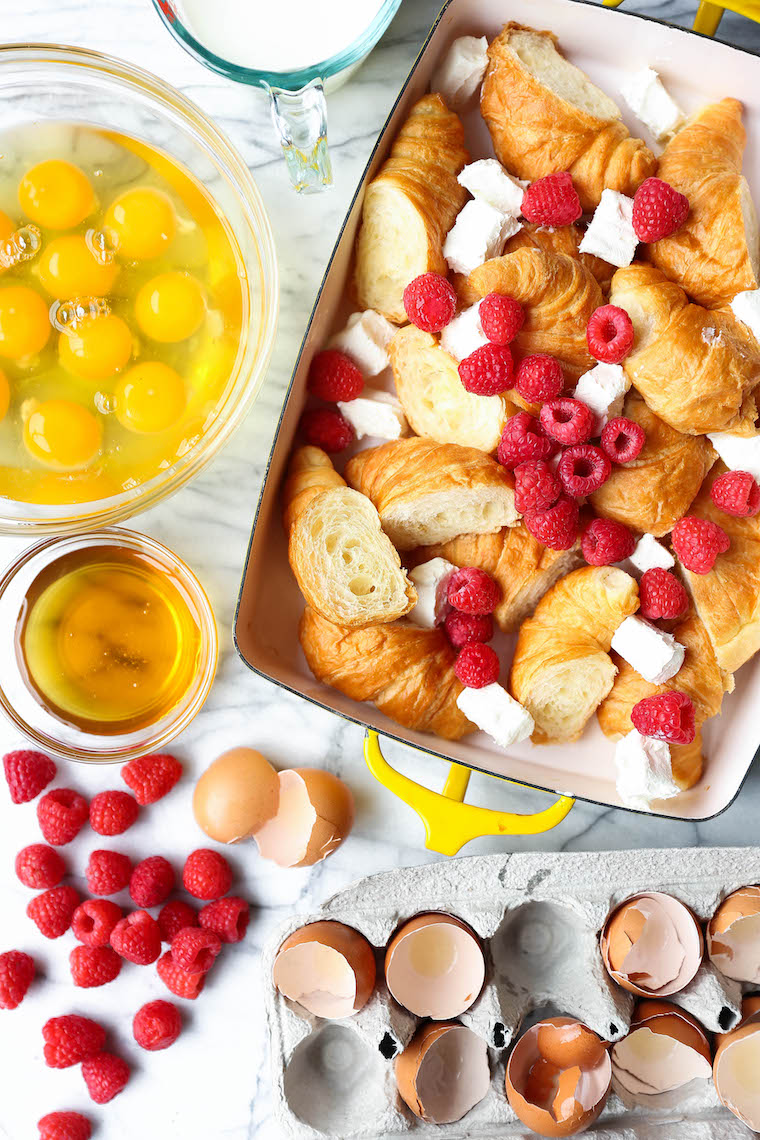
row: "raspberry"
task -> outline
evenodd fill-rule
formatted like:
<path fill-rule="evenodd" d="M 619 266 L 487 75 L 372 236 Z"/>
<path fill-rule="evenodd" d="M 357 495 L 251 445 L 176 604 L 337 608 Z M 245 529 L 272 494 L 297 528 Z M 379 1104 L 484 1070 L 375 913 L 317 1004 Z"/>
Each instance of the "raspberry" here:
<path fill-rule="evenodd" d="M 133 870 L 129 884 L 129 894 L 137 906 L 145 908 L 160 905 L 165 901 L 175 885 L 175 873 L 170 863 L 164 858 L 160 856 L 152 856 L 140 862 Z"/>
<path fill-rule="evenodd" d="M 109 1102 L 122 1091 L 128 1082 L 131 1070 L 127 1062 L 120 1057 L 106 1052 L 101 1052 L 83 1061 L 82 1073 L 91 1098 L 95 1103 L 102 1105 Z"/>
<path fill-rule="evenodd" d="M 458 369 L 460 378 L 466 391 L 480 396 L 492 396 L 501 394 L 513 386 L 514 365 L 510 347 L 489 343 L 477 349 L 460 362 Z"/>
<path fill-rule="evenodd" d="M 625 526 L 615 520 L 596 518 L 586 528 L 581 541 L 581 551 L 587 563 L 597 566 L 611 564 L 628 558 L 636 546 L 635 535 Z"/>
<path fill-rule="evenodd" d="M 111 934 L 111 945 L 118 954 L 137 965 L 150 965 L 159 958 L 161 951 L 161 938 L 160 929 L 155 919 L 146 910 L 138 910 L 117 922 Z"/>
<path fill-rule="evenodd" d="M 133 1034 L 136 1042 L 144 1049 L 150 1051 L 158 1051 L 170 1047 L 179 1037 L 182 1027 L 182 1021 L 179 1009 L 172 1003 L 159 999 L 147 1003 L 138 1010 L 133 1019 Z"/>
<path fill-rule="evenodd" d="M 426 332 L 435 333 L 439 332 L 450 323 L 455 314 L 457 301 L 455 291 L 446 278 L 438 274 L 430 272 L 420 275 L 407 285 L 403 294 L 404 309 L 410 322 Z"/>
<path fill-rule="evenodd" d="M 713 483 L 710 492 L 711 500 L 719 509 L 734 517 L 748 517 L 756 515 L 760 509 L 760 486 L 749 472 L 733 470 L 722 474 Z"/>
<path fill-rule="evenodd" d="M 72 978 L 75 986 L 86 988 L 96 988 L 109 983 L 117 977 L 121 970 L 122 960 L 114 950 L 107 946 L 92 946 L 83 945 L 75 947 L 71 952 L 69 960 Z"/>
<path fill-rule="evenodd" d="M 518 366 L 516 374 L 515 387 L 520 396 L 530 403 L 540 403 L 558 398 L 564 386 L 564 378 L 561 366 L 558 360 L 550 355 L 540 353 L 524 357 Z"/>
<path fill-rule="evenodd" d="M 454 609 L 466 614 L 475 615 L 491 614 L 501 599 L 501 590 L 492 577 L 484 571 L 476 567 L 465 567 L 455 571 L 449 580 L 447 591 L 447 600 Z"/>
<path fill-rule="evenodd" d="M 304 438 L 309 445 L 316 446 L 331 454 L 342 451 L 354 441 L 355 435 L 353 427 L 337 409 L 308 409 L 301 417 L 300 428 Z"/>
<path fill-rule="evenodd" d="M 522 214 L 528 221 L 549 226 L 562 226 L 571 224 L 581 218 L 582 210 L 578 195 L 573 185 L 571 175 L 567 172 L 559 172 L 545 176 L 532 183 L 525 191 L 522 202 Z"/>
<path fill-rule="evenodd" d="M 601 449 L 587 443 L 568 447 L 561 456 L 557 469 L 557 474 L 565 492 L 572 497 L 579 498 L 589 495 L 600 488 L 609 478 L 611 471 L 611 461 Z"/>
<path fill-rule="evenodd" d="M 688 198 L 677 191 L 665 181 L 655 177 L 648 177 L 637 189 L 634 196 L 632 219 L 633 229 L 641 242 L 654 242 L 671 235 L 681 228 L 689 213 L 690 206 Z"/>
<path fill-rule="evenodd" d="M 595 415 L 591 408 L 581 401 L 571 397 L 563 397 L 546 402 L 540 411 L 540 424 L 548 436 L 567 446 L 588 441 L 594 433 L 595 423 Z"/>
<path fill-rule="evenodd" d="M 579 510 L 577 501 L 562 493 L 555 504 L 547 509 L 526 514 L 524 518 L 525 525 L 534 538 L 548 548 L 555 550 L 564 550 L 572 548 L 577 540 L 578 528 Z"/>
<path fill-rule="evenodd" d="M 189 855 L 183 870 L 183 886 L 193 897 L 206 901 L 213 901 L 220 898 L 229 891 L 232 881 L 232 873 L 228 862 L 218 853 L 210 849 L 198 849 Z"/>
<path fill-rule="evenodd" d="M 56 774 L 56 766 L 50 758 L 38 751 L 26 750 L 15 750 L 4 755 L 3 762 L 5 777 L 9 787 L 12 801 L 15 804 L 30 802 L 52 781 Z"/>
<path fill-rule="evenodd" d="M 218 936 L 222 943 L 236 943 L 242 941 L 246 933 L 250 917 L 249 906 L 244 899 L 233 896 L 230 896 L 208 904 L 202 908 L 199 917 L 200 926 L 205 930 L 211 931 Z M 468 620 L 482 621 L 482 618 L 469 618 Z"/>
<path fill-rule="evenodd" d="M 318 398 L 329 402 L 350 401 L 358 397 L 362 392 L 364 385 L 362 373 L 353 361 L 343 352 L 333 349 L 327 349 L 316 354 L 310 364 L 307 386 L 309 391 Z"/>
<path fill-rule="evenodd" d="M 105 896 L 112 895 L 126 888 L 130 879 L 132 868 L 132 861 L 127 855 L 113 851 L 105 850 L 98 850 L 91 852 L 85 872 L 89 889 L 94 895 Z"/>
<path fill-rule="evenodd" d="M 172 957 L 171 949 L 158 960 L 157 971 L 160 977 L 169 990 L 177 996 L 190 1000 L 195 1000 L 205 987 L 206 975 L 201 972 L 188 973 L 177 966 Z"/>
<path fill-rule="evenodd" d="M 71 926 L 74 935 L 80 942 L 89 947 L 100 947 L 108 945 L 112 931 L 122 917 L 122 910 L 117 904 L 105 899 L 88 899 L 79 905 L 73 915 Z"/>
<path fill-rule="evenodd" d="M 476 642 L 488 642 L 493 636 L 493 621 L 491 615 L 475 615 L 465 614 L 452 609 L 447 615 L 444 622 L 444 627 L 450 643 L 456 650 L 468 644 Z"/>
<path fill-rule="evenodd" d="M 534 460 L 549 460 L 558 448 L 554 441 L 548 438 L 538 420 L 523 410 L 510 417 L 503 428 L 501 440 L 498 447 L 497 456 L 500 463 L 507 468 L 513 468 L 522 463 Z"/>
<path fill-rule="evenodd" d="M 479 305 L 478 315 L 483 332 L 490 342 L 499 345 L 509 345 L 522 327 L 525 319 L 525 313 L 521 304 L 514 299 L 492 292 L 482 299 Z"/>
<path fill-rule="evenodd" d="M 646 436 L 643 428 L 637 423 L 624 417 L 617 417 L 610 420 L 602 430 L 600 440 L 601 448 L 612 461 L 619 464 L 629 463 L 636 459 L 640 453 L 646 441 Z"/>
<path fill-rule="evenodd" d="M 76 837 L 88 818 L 89 811 L 87 801 L 73 790 L 64 788 L 51 791 L 41 798 L 37 806 L 37 814 L 40 827 L 46 841 L 55 846 L 66 845 Z"/>
<path fill-rule="evenodd" d="M 90 802 L 89 817 L 90 825 L 94 831 L 103 836 L 113 836 L 124 833 L 136 822 L 139 812 L 139 807 L 134 797 L 125 792 L 112 790 L 99 793 Z"/>
<path fill-rule="evenodd" d="M 73 1066 L 100 1052 L 105 1042 L 106 1036 L 105 1029 L 95 1021 L 75 1014 L 69 1014 L 47 1020 L 42 1030 L 44 1042 L 44 1057 L 48 1067 L 61 1069 Z"/>
<path fill-rule="evenodd" d="M 691 699 L 684 693 L 678 690 L 672 690 L 640 700 L 631 710 L 631 720 L 637 731 L 642 735 L 664 740 L 672 744 L 685 745 L 691 743 L 695 737 L 695 711 Z"/>
<path fill-rule="evenodd" d="M 557 501 L 562 489 L 559 479 L 548 462 L 544 460 L 535 460 L 519 464 L 514 470 L 515 484 L 514 496 L 515 507 L 522 515 L 544 510 L 550 507 Z"/>
<path fill-rule="evenodd" d="M 632 322 L 627 312 L 618 306 L 609 304 L 597 308 L 592 314 L 587 325 L 586 336 L 589 352 L 598 361 L 610 364 L 618 364 L 627 356 L 633 346 L 634 334 Z"/>
<path fill-rule="evenodd" d="M 181 900 L 174 900 L 165 904 L 158 916 L 158 922 L 163 942 L 170 943 L 179 930 L 189 927 L 198 925 L 198 915 L 195 909 L 189 904 Z"/>
<path fill-rule="evenodd" d="M 77 1112 L 60 1111 L 46 1114 L 38 1122 L 39 1140 L 90 1140 L 92 1132 L 90 1121 L 84 1116 Z"/>
<path fill-rule="evenodd" d="M 455 673 L 460 682 L 467 688 L 482 688 L 498 681 L 500 670 L 500 662 L 497 654 L 490 646 L 480 643 L 472 643 L 463 647 L 459 653 L 455 665 Z"/>
<path fill-rule="evenodd" d="M 20 1005 L 33 981 L 36 973 L 35 963 L 31 956 L 23 952 L 12 950 L 0 954 L 0 1009 L 11 1010 L 16 1008 Z"/>
<path fill-rule="evenodd" d="M 76 889 L 68 885 L 54 887 L 37 896 L 28 904 L 26 913 L 34 922 L 40 931 L 46 938 L 55 939 L 62 936 L 70 927 L 73 915 L 80 901 L 80 896 Z"/>
<path fill-rule="evenodd" d="M 188 973 L 208 973 L 221 949 L 221 942 L 219 938 L 213 931 L 196 927 L 189 927 L 178 932 L 171 944 L 171 952 L 173 960 L 178 967 Z"/>
<path fill-rule="evenodd" d="M 708 520 L 704 520 L 691 516 L 685 516 L 676 523 L 671 534 L 672 544 L 678 558 L 686 569 L 698 574 L 706 574 L 711 570 L 718 555 L 727 551 L 730 545 L 730 538 L 720 526 Z"/>
<path fill-rule="evenodd" d="M 682 583 L 669 571 L 656 566 L 644 572 L 639 583 L 639 606 L 638 615 L 650 621 L 661 619 L 671 620 L 682 616 L 688 609 L 688 596 Z"/>
<path fill-rule="evenodd" d="M 58 851 L 44 844 L 34 844 L 25 848 L 18 853 L 15 860 L 15 869 L 17 877 L 25 886 L 38 890 L 48 889 L 58 885 L 66 874 L 66 864 Z"/>
<path fill-rule="evenodd" d="M 167 754 L 154 754 L 132 760 L 121 771 L 121 776 L 133 792 L 138 804 L 142 806 L 155 803 L 171 791 L 182 775 L 182 765 L 175 757 Z"/>

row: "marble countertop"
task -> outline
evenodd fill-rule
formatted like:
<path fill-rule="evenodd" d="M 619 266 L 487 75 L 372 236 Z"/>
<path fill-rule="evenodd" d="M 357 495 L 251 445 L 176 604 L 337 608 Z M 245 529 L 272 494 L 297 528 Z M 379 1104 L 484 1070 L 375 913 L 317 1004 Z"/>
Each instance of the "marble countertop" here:
<path fill-rule="evenodd" d="M 250 674 L 234 653 L 230 629 L 253 511 L 282 398 L 321 275 L 356 183 L 384 118 L 439 8 L 439 0 L 406 0 L 377 50 L 345 87 L 330 97 L 330 136 L 337 183 L 328 194 L 297 198 L 287 189 L 285 170 L 262 94 L 234 85 L 198 65 L 165 34 L 148 0 L 0 0 L 2 41 L 53 42 L 83 45 L 124 57 L 174 83 L 225 128 L 253 170 L 272 221 L 279 258 L 282 288 L 279 333 L 271 368 L 260 399 L 229 446 L 193 484 L 132 524 L 168 544 L 194 567 L 213 600 L 222 636 L 222 656 L 216 683 L 206 707 L 174 748 L 185 764 L 186 777 L 170 797 L 151 808 L 121 842 L 99 843 L 88 829 L 64 851 L 77 884 L 90 849 L 108 844 L 139 857 L 164 853 L 180 867 L 185 855 L 204 840 L 192 821 L 190 802 L 194 778 L 219 752 L 236 743 L 256 746 L 279 766 L 316 765 L 329 767 L 349 781 L 357 796 L 357 824 L 350 840 L 331 860 L 311 870 L 283 871 L 259 859 L 251 845 L 231 850 L 238 891 L 252 901 L 252 920 L 246 942 L 225 952 L 199 1001 L 184 1004 L 185 1032 L 176 1046 L 161 1054 L 142 1053 L 131 1038 L 131 1018 L 141 1003 L 166 993 L 153 971 L 128 966 L 116 982 L 99 990 L 74 990 L 67 972 L 71 935 L 52 944 L 42 938 L 23 913 L 30 894 L 13 876 L 13 857 L 19 848 L 39 838 L 33 804 L 13 807 L 0 789 L 0 950 L 14 947 L 32 952 L 43 976 L 18 1012 L 0 1012 L 0 1136 L 12 1140 L 36 1137 L 36 1118 L 57 1108 L 80 1108 L 98 1122 L 96 1140 L 157 1140 L 170 1134 L 189 1140 L 275 1140 L 279 1133 L 270 1117 L 268 1060 L 258 959 L 261 945 L 284 916 L 309 909 L 359 875 L 439 858 L 425 850 L 422 824 L 410 810 L 373 782 L 362 763 L 362 731 Z M 760 811 L 760 771 L 755 770 L 737 802 L 721 817 L 703 824 L 676 823 L 579 803 L 558 829 L 539 837 L 484 839 L 470 844 L 466 853 L 539 849 L 577 850 L 754 843 Z M 134 1064 L 133 1078 L 124 1094 L 102 1110 L 90 1104 L 78 1069 L 48 1071 L 42 1061 L 41 1025 L 48 1017 L 72 1011 L 93 1015 L 107 1025 L 113 1046 Z M 523 812 L 545 807 L 545 797 L 475 775 L 468 799 Z M 88 794 L 121 784 L 117 771 L 62 767 L 57 782 Z M 760 27 L 728 14 L 720 37 L 760 49 Z M 628 5 L 689 25 L 695 0 Z M 418 755 L 414 761 L 417 778 L 439 787 L 445 773 L 439 762 Z M 20 544 L 0 539 L 0 565 L 8 561 Z M 21 743 L 0 726 L 0 753 Z M 389 757 L 401 765 L 403 749 L 389 749 Z"/>

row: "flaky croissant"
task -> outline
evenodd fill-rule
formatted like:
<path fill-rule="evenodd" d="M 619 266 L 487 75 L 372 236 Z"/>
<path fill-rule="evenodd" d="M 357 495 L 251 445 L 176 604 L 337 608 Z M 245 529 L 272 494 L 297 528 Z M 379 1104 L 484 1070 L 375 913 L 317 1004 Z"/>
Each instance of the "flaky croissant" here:
<path fill-rule="evenodd" d="M 616 267 L 591 253 L 580 253 L 579 248 L 584 235 L 582 230 L 576 225 L 549 227 L 541 226 L 535 223 L 526 222 L 517 233 L 508 240 L 502 252 L 504 254 L 510 254 L 521 248 L 537 248 L 552 253 L 564 254 L 578 260 L 591 272 L 604 292 L 608 289 Z"/>

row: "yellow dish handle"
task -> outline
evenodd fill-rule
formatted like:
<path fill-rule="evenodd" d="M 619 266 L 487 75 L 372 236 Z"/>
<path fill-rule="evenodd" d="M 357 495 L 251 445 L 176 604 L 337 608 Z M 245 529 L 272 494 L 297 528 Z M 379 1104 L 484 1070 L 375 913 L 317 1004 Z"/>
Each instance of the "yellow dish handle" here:
<path fill-rule="evenodd" d="M 734 0 L 718 3 L 713 0 L 700 0 L 693 26 L 694 31 L 710 37 L 715 36 L 725 10 L 730 10 L 760 23 L 760 3 L 756 0 Z M 604 6 L 614 8 L 619 7 L 623 0 L 603 0 Z"/>
<path fill-rule="evenodd" d="M 370 771 L 376 779 L 416 811 L 425 826 L 427 848 L 441 854 L 453 856 L 470 840 L 487 835 L 525 835 L 542 833 L 555 827 L 567 816 L 575 801 L 571 797 L 561 796 L 549 809 L 530 815 L 502 812 L 463 803 L 470 777 L 470 769 L 452 762 L 443 792 L 438 793 L 420 784 L 392 768 L 382 754 L 377 732 L 367 729 L 364 744 L 365 760 Z"/>

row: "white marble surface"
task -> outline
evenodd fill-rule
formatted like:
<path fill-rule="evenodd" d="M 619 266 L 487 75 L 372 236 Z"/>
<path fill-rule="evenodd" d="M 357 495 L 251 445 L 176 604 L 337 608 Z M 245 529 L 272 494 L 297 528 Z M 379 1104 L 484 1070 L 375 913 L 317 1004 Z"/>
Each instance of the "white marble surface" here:
<path fill-rule="evenodd" d="M 438 9 L 438 0 L 406 0 L 379 48 L 347 86 L 330 98 L 330 127 L 337 183 L 329 194 L 298 199 L 289 192 L 264 99 L 200 68 L 171 41 L 146 0 L 0 0 L 0 35 L 3 41 L 52 41 L 84 45 L 126 57 L 177 85 L 224 126 L 254 171 L 274 227 L 282 280 L 281 320 L 276 351 L 262 397 L 229 447 L 194 484 L 134 524 L 169 544 L 195 568 L 212 597 L 222 632 L 223 656 L 216 684 L 206 708 L 175 748 L 186 764 L 186 779 L 169 799 L 144 812 L 143 820 L 114 846 L 139 856 L 162 852 L 177 862 L 203 839 L 191 820 L 190 801 L 193 779 L 220 750 L 239 742 L 257 746 L 281 766 L 327 765 L 349 780 L 357 795 L 358 815 L 354 836 L 331 860 L 312 871 L 283 872 L 259 860 L 250 846 L 232 851 L 238 890 L 252 900 L 254 916 L 246 943 L 225 953 L 199 1002 L 185 1003 L 186 1027 L 182 1040 L 166 1053 L 142 1054 L 131 1039 L 131 1017 L 141 1003 L 164 992 L 153 971 L 127 965 L 117 982 L 100 990 L 76 991 L 69 983 L 67 958 L 73 939 L 47 943 L 23 915 L 30 893 L 15 880 L 11 863 L 18 848 L 39 839 L 33 805 L 14 807 L 0 788 L 0 949 L 16 947 L 33 952 L 44 975 L 18 1012 L 0 1012 L 0 1136 L 13 1140 L 36 1136 L 35 1122 L 42 1113 L 63 1107 L 90 1109 L 98 1140 L 157 1140 L 170 1134 L 188 1140 L 274 1140 L 278 1133 L 269 1116 L 269 1082 L 257 950 L 281 917 L 309 907 L 360 874 L 436 858 L 425 851 L 418 817 L 373 782 L 362 765 L 360 730 L 283 692 L 249 673 L 233 652 L 230 628 L 251 519 L 281 399 L 323 269 L 355 184 L 383 119 Z M 720 818 L 702 825 L 679 824 L 578 804 L 559 829 L 538 838 L 477 841 L 467 852 L 756 843 L 760 796 L 760 773 L 754 771 L 738 802 Z M 78 1069 L 47 1071 L 42 1061 L 41 1025 L 47 1017 L 74 1010 L 95 1015 L 110 1027 L 113 1043 L 134 1065 L 133 1081 L 117 1100 L 101 1109 L 89 1104 Z M 543 805 L 543 797 L 475 776 L 470 799 L 525 811 Z M 63 768 L 57 781 L 89 793 L 120 784 L 118 772 Z M 760 49 L 760 27 L 728 15 L 721 36 Z M 87 830 L 65 852 L 79 885 L 88 851 L 102 844 Z M 693 0 L 637 5 L 659 15 L 689 24 L 695 5 Z M 444 777 L 440 763 L 414 758 L 415 773 L 435 785 Z M 0 728 L 0 751 L 18 743 L 7 730 Z M 0 541 L 0 560 L 11 558 L 13 544 Z"/>

